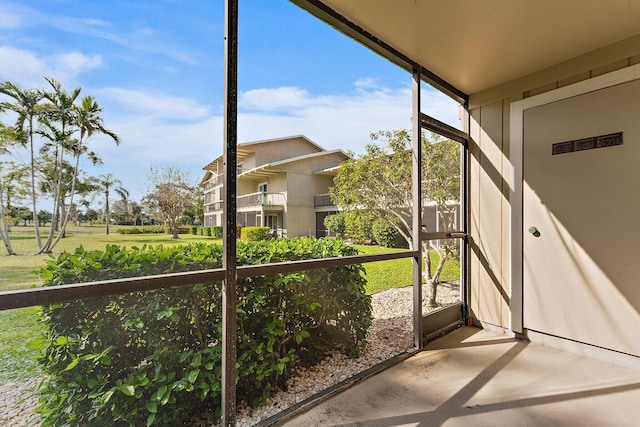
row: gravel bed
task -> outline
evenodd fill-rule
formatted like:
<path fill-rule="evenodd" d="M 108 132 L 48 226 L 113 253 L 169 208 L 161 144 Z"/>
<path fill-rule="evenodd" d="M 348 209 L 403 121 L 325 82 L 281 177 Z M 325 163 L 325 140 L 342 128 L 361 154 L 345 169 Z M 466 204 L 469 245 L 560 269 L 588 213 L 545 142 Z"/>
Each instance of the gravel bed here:
<path fill-rule="evenodd" d="M 32 392 L 39 383 L 40 378 L 32 378 L 25 381 L 19 382 L 10 382 L 0 386 L 0 426 L 22 427 L 25 426 L 39 425 L 33 411 L 39 400 L 34 396 Z"/>
<path fill-rule="evenodd" d="M 412 345 L 412 287 L 392 289 L 372 295 L 372 306 L 374 319 L 367 336 L 368 345 L 359 358 L 351 359 L 339 353 L 331 354 L 317 365 L 306 369 L 298 369 L 287 383 L 286 391 L 275 393 L 264 406 L 253 408 L 239 403 L 237 422 L 237 426 L 249 426 L 254 425 L 310 397 L 319 392 L 409 349 Z M 38 385 L 39 378 L 33 378 L 23 382 L 13 382 L 0 386 L 0 426 L 39 426 L 32 412 L 37 403 L 37 397 L 33 396 L 32 390 Z M 441 283 L 438 288 L 438 301 L 443 305 L 460 300 L 459 283 Z M 210 415 L 204 414 L 193 426 L 210 426 L 214 425 Z M 423 309 L 426 312 L 430 310 L 426 305 L 428 288 L 424 286 Z"/>

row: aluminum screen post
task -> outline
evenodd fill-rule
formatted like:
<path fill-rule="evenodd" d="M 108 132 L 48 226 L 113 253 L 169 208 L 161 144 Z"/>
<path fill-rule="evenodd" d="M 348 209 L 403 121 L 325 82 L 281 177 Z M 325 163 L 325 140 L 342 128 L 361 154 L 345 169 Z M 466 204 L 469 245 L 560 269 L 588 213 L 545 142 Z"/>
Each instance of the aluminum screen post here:
<path fill-rule="evenodd" d="M 225 279 L 223 283 L 222 300 L 222 408 L 222 425 L 226 427 L 234 426 L 236 418 L 236 379 L 237 321 L 236 307 L 237 303 L 237 268 L 236 243 L 237 231 L 236 226 L 237 134 L 237 99 L 238 15 L 238 0 L 225 0 L 225 27 L 224 92 L 225 105 L 224 110 L 224 185 L 225 195 L 223 205 L 224 228 L 223 239 L 224 248 L 223 257 L 223 267 L 225 271 Z"/>
<path fill-rule="evenodd" d="M 421 244 L 422 224 L 422 151 L 421 134 L 422 129 L 420 117 L 421 89 L 421 70 L 418 68 L 413 70 L 412 99 L 412 185 L 412 248 L 418 253 L 412 258 L 413 270 L 413 320 L 414 346 L 419 350 L 423 348 L 422 337 L 422 258 Z"/>

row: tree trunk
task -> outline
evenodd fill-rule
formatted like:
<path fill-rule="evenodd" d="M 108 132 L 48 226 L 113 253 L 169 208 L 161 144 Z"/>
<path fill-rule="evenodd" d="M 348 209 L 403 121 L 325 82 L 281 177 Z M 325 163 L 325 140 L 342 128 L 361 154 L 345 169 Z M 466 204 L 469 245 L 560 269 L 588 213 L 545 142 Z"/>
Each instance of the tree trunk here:
<path fill-rule="evenodd" d="M 0 234 L 8 255 L 15 255 L 10 241 L 9 230 L 5 215 L 4 213 L 5 209 L 4 209 L 2 185 L 1 176 L 0 178 Z"/>
<path fill-rule="evenodd" d="M 29 131 L 30 155 L 30 163 L 31 192 L 31 196 L 32 208 L 35 236 L 38 250 L 42 249 L 42 244 L 39 227 L 39 221 L 37 217 L 37 201 L 35 179 L 35 158 L 33 140 L 33 122 L 31 118 L 29 120 L 30 133 Z"/>
<path fill-rule="evenodd" d="M 109 235 L 109 231 L 110 231 L 109 227 L 110 223 L 109 206 L 109 193 L 107 190 L 105 193 L 105 209 L 106 229 L 106 234 Z"/>

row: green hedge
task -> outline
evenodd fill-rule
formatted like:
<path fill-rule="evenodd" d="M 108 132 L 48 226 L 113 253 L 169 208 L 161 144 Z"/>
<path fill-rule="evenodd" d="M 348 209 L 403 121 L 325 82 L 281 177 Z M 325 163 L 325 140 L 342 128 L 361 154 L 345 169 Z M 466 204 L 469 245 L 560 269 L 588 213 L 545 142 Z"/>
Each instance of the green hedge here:
<path fill-rule="evenodd" d="M 145 226 L 141 227 L 120 228 L 115 231 L 120 234 L 162 234 L 166 232 L 165 227 L 161 226 Z"/>
<path fill-rule="evenodd" d="M 182 225 L 178 227 L 178 234 L 190 234 L 191 230 L 190 226 L 182 226 Z M 173 233 L 170 227 L 166 226 L 164 228 L 164 232 L 167 234 L 173 234 Z"/>
<path fill-rule="evenodd" d="M 214 408 L 219 417 L 221 389 L 221 283 L 205 283 L 192 286 L 85 300 L 76 302 L 41 306 L 40 317 L 46 329 L 46 335 L 31 343 L 31 347 L 40 349 L 40 362 L 46 377 L 39 390 L 40 399 L 37 410 L 43 417 L 42 426 L 73 425 L 185 425 L 193 416 Z M 238 280 L 238 326 L 237 355 L 238 395 L 254 405 L 265 401 L 272 391 L 284 383 L 296 363 L 314 364 L 321 360 L 328 349 L 340 349 L 347 354 L 357 355 L 364 344 L 367 330 L 371 322 L 371 301 L 364 291 L 365 282 L 360 264 L 301 272 Z M 46 286 L 221 267 L 222 251 L 219 245 L 191 244 L 176 247 L 148 246 L 132 249 L 111 245 L 103 251 L 86 251 L 82 248 L 50 259 L 41 271 Z M 237 242 L 238 264 L 254 264 L 356 254 L 357 250 L 338 240 L 281 239 L 251 243 Z"/>
<path fill-rule="evenodd" d="M 270 227 L 261 227 L 247 226 L 242 228 L 241 233 L 241 239 L 243 240 L 252 242 L 266 240 L 270 238 Z"/>
<path fill-rule="evenodd" d="M 218 238 L 222 238 L 223 236 L 223 227 L 221 226 L 210 226 L 212 238 L 213 237 Z"/>

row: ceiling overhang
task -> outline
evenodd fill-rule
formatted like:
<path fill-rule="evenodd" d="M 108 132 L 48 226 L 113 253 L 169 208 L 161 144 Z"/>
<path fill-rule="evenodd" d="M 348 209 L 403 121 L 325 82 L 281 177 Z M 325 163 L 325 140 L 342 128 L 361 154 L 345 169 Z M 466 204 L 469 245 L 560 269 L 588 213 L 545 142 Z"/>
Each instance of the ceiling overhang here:
<path fill-rule="evenodd" d="M 523 1 L 485 0 L 481 1 L 421 0 L 290 0 L 337 29 L 409 71 L 418 67 L 422 69 L 424 80 L 459 101 L 464 101 L 470 95 L 486 91 L 640 34 L 640 2 L 624 0 L 547 0 Z"/>

